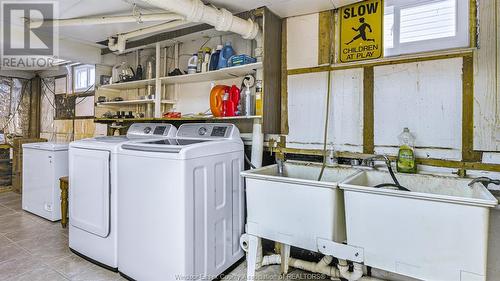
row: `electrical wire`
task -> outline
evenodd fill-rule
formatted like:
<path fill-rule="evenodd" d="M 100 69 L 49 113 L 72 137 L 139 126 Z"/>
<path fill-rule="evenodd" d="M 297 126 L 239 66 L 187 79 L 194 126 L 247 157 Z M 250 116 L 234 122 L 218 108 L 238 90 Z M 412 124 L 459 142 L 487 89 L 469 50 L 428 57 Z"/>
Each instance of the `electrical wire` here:
<path fill-rule="evenodd" d="M 94 86 L 95 85 L 91 85 L 90 87 L 89 85 L 89 89 L 88 87 L 84 92 L 80 93 L 79 94 L 79 95 L 83 95 L 89 92 L 90 92 L 90 91 Z M 90 97 L 91 96 L 86 96 L 84 97 L 83 98 L 83 99 L 76 103 L 75 102 L 75 106 L 78 105 L 83 102 L 86 98 Z"/>
<path fill-rule="evenodd" d="M 32 81 L 28 80 L 22 85 L 21 94 L 21 96 L 19 100 L 19 102 L 14 112 L 8 120 L 5 125 L 2 129 L 3 132 L 5 132 L 5 130 L 8 126 L 10 122 L 14 119 L 14 117 L 18 114 L 20 106 L 24 97 L 25 92 L 28 87 L 26 86 Z M 12 95 L 10 96 L 11 100 L 12 100 Z"/>
<path fill-rule="evenodd" d="M 326 167 L 327 155 L 327 144 L 328 136 L 329 116 L 330 107 L 331 91 L 331 71 L 328 71 L 328 85 L 326 101 L 326 113 L 324 133 L 323 148 L 323 162 L 321 170 L 317 181 L 321 181 L 322 178 Z"/>
<path fill-rule="evenodd" d="M 51 107 L 55 110 L 56 108 L 54 104 L 52 103 L 50 99 L 47 95 L 43 89 L 42 90 L 42 94 L 47 100 Z M 42 83 L 44 84 L 45 88 L 55 95 L 55 92 L 49 88 L 49 87 L 46 83 L 42 77 L 41 79 Z"/>
<path fill-rule="evenodd" d="M 249 158 L 246 154 L 245 152 L 244 154 L 244 158 L 247 163 L 251 168 L 252 169 L 256 169 L 256 168 L 252 163 Z"/>
<path fill-rule="evenodd" d="M 328 137 L 329 117 L 330 108 L 331 90 L 331 70 L 329 70 L 327 78 L 328 80 L 327 85 L 328 85 L 326 101 L 325 125 L 324 129 L 323 152 L 323 161 L 321 170 L 317 181 L 321 181 L 326 167 L 327 155 L 327 145 Z M 333 28 L 331 28 L 330 33 L 330 43 L 329 66 L 330 67 L 333 63 L 334 43 Z M 331 26 L 334 26 L 334 19 L 333 21 L 334 16 L 332 15 L 330 18 L 330 22 Z"/>

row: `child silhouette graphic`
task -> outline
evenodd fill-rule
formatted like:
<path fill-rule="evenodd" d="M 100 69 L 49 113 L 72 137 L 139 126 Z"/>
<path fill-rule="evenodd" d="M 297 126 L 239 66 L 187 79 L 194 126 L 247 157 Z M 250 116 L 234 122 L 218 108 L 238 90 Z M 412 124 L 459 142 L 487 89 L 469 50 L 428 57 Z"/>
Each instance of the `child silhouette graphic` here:
<path fill-rule="evenodd" d="M 351 28 L 355 31 L 359 32 L 359 34 L 354 37 L 350 42 L 346 43 L 346 45 L 348 45 L 360 38 L 364 41 L 376 42 L 375 41 L 375 40 L 366 37 L 366 31 L 367 27 L 368 29 L 371 34 L 372 30 L 371 26 L 367 23 L 365 23 L 365 19 L 366 18 L 362 17 L 358 20 L 361 24 L 357 29 L 355 28 Z"/>

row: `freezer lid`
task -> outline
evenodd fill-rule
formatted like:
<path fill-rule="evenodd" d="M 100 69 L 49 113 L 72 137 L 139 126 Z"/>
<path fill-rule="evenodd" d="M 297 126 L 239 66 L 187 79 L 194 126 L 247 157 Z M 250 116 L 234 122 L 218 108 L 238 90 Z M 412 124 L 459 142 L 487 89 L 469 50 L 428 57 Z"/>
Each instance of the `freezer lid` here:
<path fill-rule="evenodd" d="M 23 144 L 22 147 L 24 148 L 35 149 L 51 151 L 61 151 L 68 150 L 69 144 L 70 143 L 50 142 L 41 142 L 37 143 L 31 143 Z"/>

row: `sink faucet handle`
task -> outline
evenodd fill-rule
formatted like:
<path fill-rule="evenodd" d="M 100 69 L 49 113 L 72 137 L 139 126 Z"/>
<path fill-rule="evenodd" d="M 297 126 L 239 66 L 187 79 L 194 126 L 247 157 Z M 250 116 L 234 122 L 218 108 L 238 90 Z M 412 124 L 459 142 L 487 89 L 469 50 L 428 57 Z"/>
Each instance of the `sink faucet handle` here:
<path fill-rule="evenodd" d="M 384 160 L 386 165 L 389 166 L 391 165 L 391 161 L 387 155 L 378 154 L 364 159 L 363 158 L 362 165 L 372 167 L 374 166 L 374 162 L 377 160 Z"/>

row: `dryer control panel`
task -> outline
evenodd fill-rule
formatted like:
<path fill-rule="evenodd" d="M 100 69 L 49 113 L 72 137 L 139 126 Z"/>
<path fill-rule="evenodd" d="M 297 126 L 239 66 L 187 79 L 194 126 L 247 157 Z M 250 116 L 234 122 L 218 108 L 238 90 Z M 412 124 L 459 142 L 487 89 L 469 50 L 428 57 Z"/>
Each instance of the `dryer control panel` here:
<path fill-rule="evenodd" d="M 177 134 L 177 138 L 192 138 L 215 139 L 228 139 L 235 138 L 239 137 L 239 132 L 235 125 L 222 123 L 221 124 L 211 123 L 205 123 L 203 124 L 184 124 L 179 127 Z"/>

